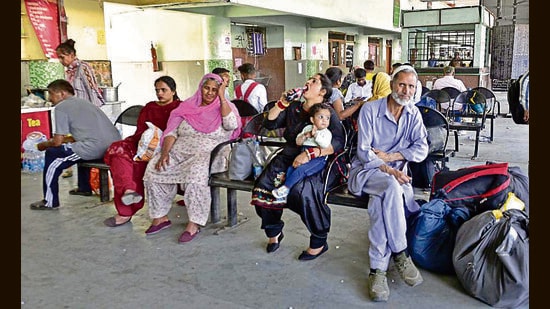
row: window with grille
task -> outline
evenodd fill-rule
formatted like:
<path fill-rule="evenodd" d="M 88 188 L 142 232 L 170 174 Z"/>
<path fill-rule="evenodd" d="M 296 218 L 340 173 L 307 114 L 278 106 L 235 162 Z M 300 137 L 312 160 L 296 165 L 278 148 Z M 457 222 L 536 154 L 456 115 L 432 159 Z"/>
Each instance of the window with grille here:
<path fill-rule="evenodd" d="M 408 43 L 408 51 L 409 49 L 408 62 L 417 67 L 428 67 L 428 61 L 430 57 L 430 53 L 434 53 L 437 60 L 436 65 L 440 67 L 448 65 L 456 52 L 461 57 L 463 66 L 472 66 L 473 62 L 475 35 L 474 30 L 462 30 L 458 31 L 413 31 L 409 32 Z"/>

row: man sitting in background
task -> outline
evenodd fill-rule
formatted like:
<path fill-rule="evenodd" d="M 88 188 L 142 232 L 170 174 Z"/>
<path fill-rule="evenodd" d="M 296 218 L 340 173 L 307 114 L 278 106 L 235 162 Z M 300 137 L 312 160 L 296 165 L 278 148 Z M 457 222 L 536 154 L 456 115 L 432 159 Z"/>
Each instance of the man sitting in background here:
<path fill-rule="evenodd" d="M 431 52 L 430 54 L 430 58 L 428 60 L 428 66 L 431 67 L 436 67 L 437 65 L 438 60 L 437 59 L 434 52 Z"/>
<path fill-rule="evenodd" d="M 452 87 L 457 89 L 461 92 L 466 91 L 467 89 L 464 84 L 461 80 L 454 77 L 455 73 L 455 68 L 452 66 L 445 66 L 443 69 L 444 76 L 436 80 L 433 85 L 432 89 L 436 89 L 438 90 L 442 89 L 446 87 Z M 462 104 L 456 103 L 454 107 L 454 111 L 460 111 L 462 108 Z M 450 102 L 448 103 L 441 103 L 441 108 L 445 110 L 449 108 Z M 457 116 L 455 119 L 456 122 L 460 122 L 461 118 Z"/>
<path fill-rule="evenodd" d="M 37 144 L 37 149 L 45 152 L 45 164 L 43 174 L 43 199 L 31 204 L 30 208 L 34 210 L 52 210 L 60 208 L 58 179 L 64 169 L 84 160 L 103 160 L 106 149 L 114 142 L 121 139 L 120 133 L 105 113 L 97 106 L 86 100 L 76 97 L 74 87 L 66 80 L 58 79 L 48 84 L 49 98 L 54 107 L 55 127 L 53 138 Z M 90 183 L 90 168 L 78 167 L 78 187 L 68 192 L 72 195 L 80 195 L 89 196 L 93 194 Z"/>
<path fill-rule="evenodd" d="M 367 71 L 363 68 L 358 68 L 354 70 L 355 82 L 351 84 L 348 88 L 344 99 L 344 103 L 347 104 L 351 102 L 352 105 L 357 104 L 363 101 L 365 101 L 372 96 L 372 78 L 370 83 L 366 81 L 366 77 Z"/>
<path fill-rule="evenodd" d="M 243 100 L 247 102 L 253 106 L 259 113 L 263 112 L 264 107 L 267 103 L 267 91 L 264 85 L 253 80 L 256 78 L 256 70 L 253 64 L 249 63 L 245 63 L 238 67 L 243 83 L 239 85 L 235 88 L 235 99 Z"/>
<path fill-rule="evenodd" d="M 375 67 L 375 63 L 371 60 L 366 60 L 363 65 L 366 72 L 366 80 L 372 84 L 373 77 L 375 73 L 374 74 Z"/>
<path fill-rule="evenodd" d="M 461 92 L 466 91 L 467 89 L 464 84 L 460 79 L 457 79 L 453 76 L 455 76 L 455 68 L 451 66 L 447 66 L 443 68 L 443 70 L 444 76 L 436 80 L 433 85 L 432 89 L 442 89 L 446 87 L 452 87 L 457 89 Z"/>

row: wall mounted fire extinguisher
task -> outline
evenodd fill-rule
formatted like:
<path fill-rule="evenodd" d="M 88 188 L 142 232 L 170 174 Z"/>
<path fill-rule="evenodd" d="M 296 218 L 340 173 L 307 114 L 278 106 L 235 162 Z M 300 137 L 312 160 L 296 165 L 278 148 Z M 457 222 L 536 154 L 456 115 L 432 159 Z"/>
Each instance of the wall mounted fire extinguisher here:
<path fill-rule="evenodd" d="M 159 71 L 160 71 L 159 64 L 157 57 L 157 53 L 155 48 L 152 42 L 151 43 L 151 55 L 152 59 L 153 69 L 154 72 Z"/>

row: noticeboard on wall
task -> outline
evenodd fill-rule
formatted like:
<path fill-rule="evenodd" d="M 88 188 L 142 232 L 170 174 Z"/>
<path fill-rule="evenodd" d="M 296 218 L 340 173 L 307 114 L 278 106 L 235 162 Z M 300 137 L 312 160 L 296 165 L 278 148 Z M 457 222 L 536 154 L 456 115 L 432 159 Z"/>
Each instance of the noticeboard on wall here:
<path fill-rule="evenodd" d="M 108 60 L 84 60 L 93 68 L 98 86 L 104 86 L 111 87 L 113 86 L 111 66 L 111 62 Z"/>

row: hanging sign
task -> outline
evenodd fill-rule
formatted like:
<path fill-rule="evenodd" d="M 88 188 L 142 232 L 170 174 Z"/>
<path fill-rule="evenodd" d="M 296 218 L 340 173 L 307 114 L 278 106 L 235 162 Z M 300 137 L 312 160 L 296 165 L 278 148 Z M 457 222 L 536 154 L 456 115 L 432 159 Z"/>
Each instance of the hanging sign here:
<path fill-rule="evenodd" d="M 30 20 L 45 56 L 50 59 L 53 58 L 57 58 L 55 49 L 60 43 L 59 28 L 58 5 L 56 0 L 25 0 L 26 9 Z"/>

